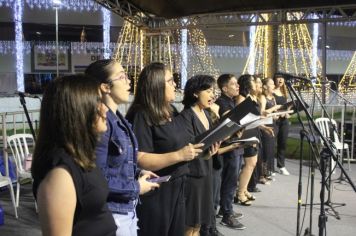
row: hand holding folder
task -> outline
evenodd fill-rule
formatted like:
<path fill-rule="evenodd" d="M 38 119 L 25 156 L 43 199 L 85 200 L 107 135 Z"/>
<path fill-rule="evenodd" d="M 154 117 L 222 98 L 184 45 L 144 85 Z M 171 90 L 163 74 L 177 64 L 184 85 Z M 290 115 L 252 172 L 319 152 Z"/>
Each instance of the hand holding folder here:
<path fill-rule="evenodd" d="M 245 100 L 229 112 L 223 117 L 221 123 L 215 127 L 195 137 L 195 143 L 203 143 L 206 145 L 201 149 L 205 150 L 209 148 L 213 144 L 222 141 L 231 136 L 237 132 L 242 129 L 251 129 L 259 126 L 265 124 L 272 124 L 273 122 L 272 117 L 261 117 L 253 101 L 249 98 Z"/>

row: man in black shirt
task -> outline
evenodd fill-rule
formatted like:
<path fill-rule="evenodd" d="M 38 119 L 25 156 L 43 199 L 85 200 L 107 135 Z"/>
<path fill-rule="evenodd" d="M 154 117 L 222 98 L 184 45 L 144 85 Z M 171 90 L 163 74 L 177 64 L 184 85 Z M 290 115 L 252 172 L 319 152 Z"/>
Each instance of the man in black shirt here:
<path fill-rule="evenodd" d="M 238 229 L 244 229 L 247 228 L 236 219 L 241 218 L 244 216 L 240 213 L 235 213 L 232 206 L 233 198 L 236 190 L 240 167 L 241 167 L 241 157 L 243 153 L 243 149 L 237 149 L 223 154 L 222 161 L 223 159 L 221 178 L 220 201 L 220 208 L 218 216 L 222 214 L 221 224 L 231 228 Z M 235 107 L 234 97 L 238 96 L 239 92 L 239 86 L 236 79 L 234 75 L 228 74 L 224 74 L 219 77 L 217 82 L 222 94 L 216 101 L 216 104 L 220 106 L 219 112 L 220 118 Z"/>

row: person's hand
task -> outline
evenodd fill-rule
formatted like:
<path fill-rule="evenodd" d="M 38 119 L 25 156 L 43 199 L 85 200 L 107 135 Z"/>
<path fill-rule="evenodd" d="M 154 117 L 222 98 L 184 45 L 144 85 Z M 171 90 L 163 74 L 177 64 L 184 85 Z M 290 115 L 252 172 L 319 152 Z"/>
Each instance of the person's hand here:
<path fill-rule="evenodd" d="M 159 184 L 150 182 L 146 180 L 151 178 L 150 174 L 145 174 L 140 177 L 139 176 L 138 182 L 140 186 L 140 195 L 144 194 L 159 187 Z M 156 175 L 155 175 L 155 176 L 159 177 Z"/>
<path fill-rule="evenodd" d="M 149 175 L 149 178 L 155 178 L 160 177 L 158 175 L 151 171 L 146 170 L 142 169 L 140 173 L 140 176 L 147 175 Z"/>
<path fill-rule="evenodd" d="M 209 151 L 209 155 L 211 156 L 215 155 L 218 151 L 219 147 L 220 149 L 221 142 L 216 142 L 218 143 L 214 143 L 210 148 Z"/>
<path fill-rule="evenodd" d="M 283 105 L 275 105 L 274 107 L 274 111 L 277 111 L 283 107 Z"/>
<path fill-rule="evenodd" d="M 272 127 L 264 126 L 264 128 L 263 128 L 266 133 L 271 136 L 274 137 L 274 129 Z"/>
<path fill-rule="evenodd" d="M 241 129 L 236 133 L 236 135 L 239 139 L 240 138 L 241 138 L 245 130 L 245 128 Z"/>
<path fill-rule="evenodd" d="M 182 161 L 189 161 L 195 159 L 202 151 L 202 149 L 201 148 L 205 145 L 202 143 L 198 144 L 194 144 L 194 145 L 190 143 L 181 149 L 177 151 L 179 156 L 182 158 Z"/>

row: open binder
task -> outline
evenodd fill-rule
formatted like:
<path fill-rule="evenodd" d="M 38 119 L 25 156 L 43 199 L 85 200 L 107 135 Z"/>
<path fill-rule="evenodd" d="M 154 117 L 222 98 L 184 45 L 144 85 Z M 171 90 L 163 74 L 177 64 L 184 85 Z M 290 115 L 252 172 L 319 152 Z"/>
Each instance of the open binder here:
<path fill-rule="evenodd" d="M 300 111 L 303 111 L 303 105 L 304 103 L 304 105 L 308 110 L 309 106 L 309 105 L 304 102 L 303 103 L 302 105 L 298 99 L 298 101 L 296 100 L 294 105 L 293 101 L 288 102 L 282 105 L 282 107 L 278 110 L 281 111 L 288 110 L 292 110 L 294 111 L 290 114 L 293 114 Z"/>
<path fill-rule="evenodd" d="M 240 144 L 241 146 L 245 146 L 250 145 L 259 144 L 260 141 L 259 140 L 257 137 L 252 137 L 250 138 L 243 139 L 237 138 L 233 138 L 229 139 L 229 141 L 227 143 L 228 145 L 236 143 Z"/>
<path fill-rule="evenodd" d="M 195 137 L 195 143 L 202 143 L 206 144 L 201 148 L 204 150 L 208 149 L 212 145 L 217 142 L 223 141 L 233 135 L 237 132 L 242 129 L 251 129 L 264 124 L 272 124 L 273 122 L 272 117 L 261 117 L 255 105 L 251 99 L 247 97 L 247 99 L 233 109 L 229 112 L 223 117 L 221 122 L 216 126 L 201 134 Z"/>

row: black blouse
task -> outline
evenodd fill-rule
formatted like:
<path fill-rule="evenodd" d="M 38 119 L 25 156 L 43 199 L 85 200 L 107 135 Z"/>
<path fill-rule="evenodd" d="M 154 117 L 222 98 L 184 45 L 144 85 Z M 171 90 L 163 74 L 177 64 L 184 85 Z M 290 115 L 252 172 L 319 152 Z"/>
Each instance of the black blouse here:
<path fill-rule="evenodd" d="M 126 117 L 133 126 L 133 130 L 135 134 L 138 141 L 138 146 L 139 151 L 143 152 L 152 153 L 156 153 L 161 154 L 176 151 L 186 146 L 189 142 L 190 138 L 182 121 L 182 119 L 177 119 L 177 114 L 171 119 L 173 120 L 160 125 L 153 125 L 149 124 L 145 118 L 144 112 L 140 109 L 136 109 L 136 111 Z M 187 174 L 188 172 L 187 162 L 181 162 L 156 171 L 159 176 L 171 175 L 173 179 Z"/>
<path fill-rule="evenodd" d="M 187 108 L 189 109 L 185 109 L 180 113 L 179 118 L 182 117 L 185 123 L 185 126 L 190 136 L 190 142 L 193 143 L 196 136 L 206 131 L 206 129 L 197 116 L 191 108 Z M 209 155 L 209 149 L 208 149 L 197 158 L 189 162 L 188 166 L 189 168 L 189 176 L 200 177 L 208 175 L 209 168 L 210 170 L 211 168 L 212 162 L 211 158 L 207 159 L 203 158 L 207 155 Z M 208 119 L 209 123 L 209 127 L 211 127 L 212 126 L 212 122 L 208 113 L 208 112 L 205 111 L 206 116 Z"/>
<path fill-rule="evenodd" d="M 109 192 L 107 182 L 98 168 L 95 168 L 90 171 L 86 171 L 73 161 L 75 160 L 62 148 L 55 148 L 47 155 L 50 156 L 52 161 L 49 161 L 46 169 L 47 173 L 54 168 L 60 166 L 65 166 L 71 175 L 74 183 L 77 197 L 77 201 L 74 218 L 72 235 L 94 236 L 101 235 L 115 235 L 116 230 L 117 228 L 111 213 L 106 204 L 107 197 Z M 37 191 L 40 184 L 43 179 L 34 179 L 33 188 L 34 195 L 37 196 Z"/>

